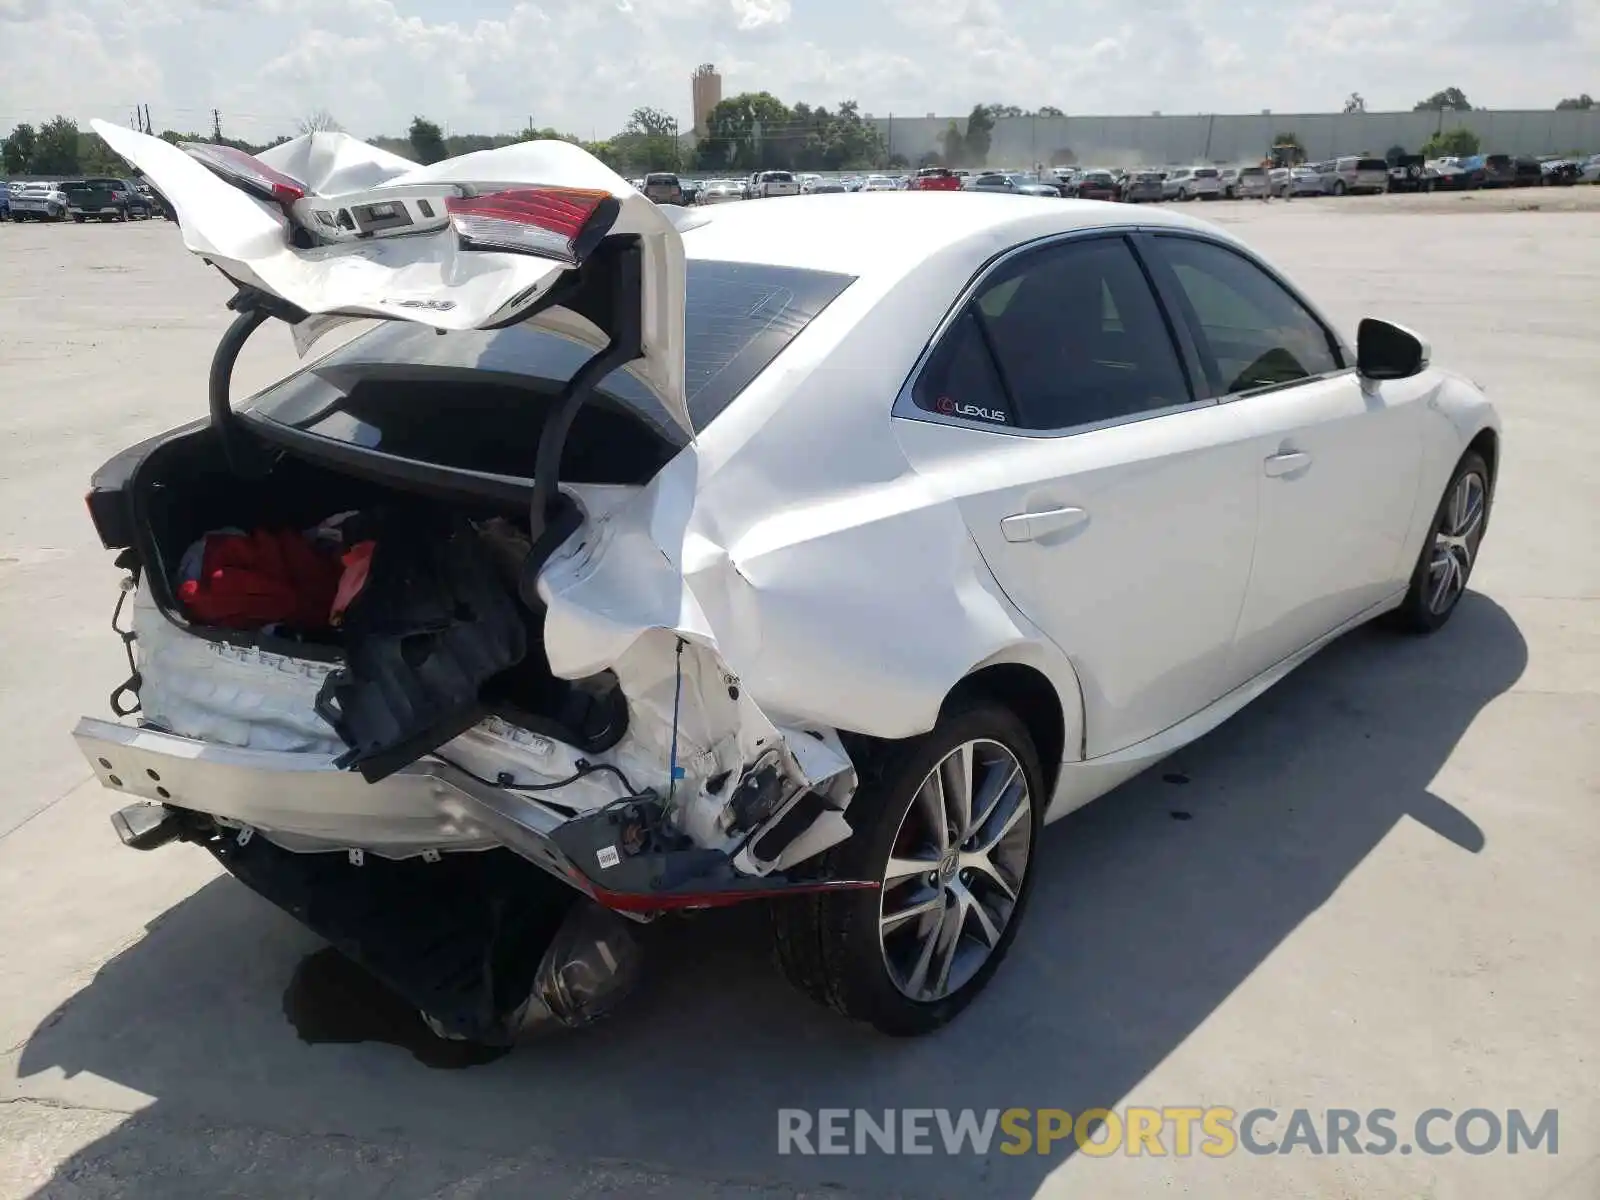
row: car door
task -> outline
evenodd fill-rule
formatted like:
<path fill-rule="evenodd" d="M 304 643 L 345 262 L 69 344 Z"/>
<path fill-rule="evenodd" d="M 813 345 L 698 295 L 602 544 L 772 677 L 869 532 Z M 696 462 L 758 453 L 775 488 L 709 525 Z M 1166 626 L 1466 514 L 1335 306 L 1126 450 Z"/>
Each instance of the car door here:
<path fill-rule="evenodd" d="M 1238 249 L 1198 236 L 1162 233 L 1147 237 L 1152 264 L 1197 343 L 1209 392 L 1245 416 L 1254 432 L 1253 467 L 1260 495 L 1254 566 L 1236 638 L 1233 674 L 1242 682 L 1298 651 L 1403 587 L 1410 565 L 1401 558 L 1419 488 L 1427 382 L 1419 379 L 1365 386 L 1353 369 L 1353 355 L 1323 320 L 1276 275 Z"/>
<path fill-rule="evenodd" d="M 950 320 L 896 404 L 896 431 L 913 466 L 958 505 L 987 564 L 1011 602 L 1071 658 L 1082 685 L 1088 756 L 1110 753 L 1155 735 L 1205 707 L 1227 690 L 1226 662 L 1245 591 L 1256 522 L 1256 458 L 1247 417 L 1239 408 L 1196 399 L 1192 390 L 1193 350 L 1163 312 L 1129 239 L 1117 234 L 1069 237 L 1014 251 L 991 266 Z"/>

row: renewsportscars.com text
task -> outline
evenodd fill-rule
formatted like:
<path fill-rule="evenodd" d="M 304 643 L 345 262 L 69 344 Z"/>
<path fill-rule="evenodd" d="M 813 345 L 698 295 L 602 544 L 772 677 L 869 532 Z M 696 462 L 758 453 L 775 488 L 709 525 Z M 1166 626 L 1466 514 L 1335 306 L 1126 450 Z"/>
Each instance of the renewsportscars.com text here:
<path fill-rule="evenodd" d="M 1076 1114 L 1060 1109 L 781 1109 L 778 1113 L 778 1153 L 803 1155 L 932 1154 L 984 1156 L 994 1152 L 1009 1155 L 1078 1153 L 1090 1156 L 1225 1157 L 1240 1152 L 1255 1155 L 1409 1155 L 1559 1153 L 1559 1111 L 1431 1108 L 1404 1120 L 1392 1109 L 1252 1109 L 1241 1112 L 1227 1107 L 1173 1106 L 1088 1109 Z"/>

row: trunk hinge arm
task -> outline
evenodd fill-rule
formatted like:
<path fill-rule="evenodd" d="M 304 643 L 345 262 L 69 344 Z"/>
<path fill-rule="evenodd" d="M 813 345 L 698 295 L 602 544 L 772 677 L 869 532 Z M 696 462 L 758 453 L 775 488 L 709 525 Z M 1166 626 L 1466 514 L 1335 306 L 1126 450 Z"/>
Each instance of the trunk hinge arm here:
<path fill-rule="evenodd" d="M 519 596 L 532 611 L 543 611 L 536 589 L 538 573 L 551 554 L 575 531 L 582 518 L 572 505 L 563 502 L 558 489 L 563 448 L 577 414 L 609 374 L 642 356 L 642 252 L 636 242 L 622 246 L 604 264 L 610 275 L 608 280 L 610 337 L 606 346 L 586 361 L 563 387 L 552 412 L 542 427 L 535 458 L 529 534 L 533 546 L 524 563 L 519 583 Z"/>
<path fill-rule="evenodd" d="M 269 464 L 263 448 L 245 434 L 231 405 L 231 377 L 240 352 L 253 333 L 270 318 L 276 317 L 291 325 L 297 324 L 308 315 L 301 309 L 254 289 L 242 287 L 228 302 L 227 307 L 238 314 L 224 333 L 215 350 L 209 373 L 208 396 L 211 424 L 219 439 L 228 465 L 234 474 L 242 478 L 257 478 L 266 474 Z"/>

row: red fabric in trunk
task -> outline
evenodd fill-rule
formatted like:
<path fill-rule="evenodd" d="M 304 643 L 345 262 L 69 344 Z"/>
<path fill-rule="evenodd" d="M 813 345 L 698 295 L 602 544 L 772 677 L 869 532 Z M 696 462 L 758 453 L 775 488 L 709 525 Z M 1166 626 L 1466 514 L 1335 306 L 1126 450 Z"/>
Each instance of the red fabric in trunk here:
<path fill-rule="evenodd" d="M 178 596 L 189 615 L 201 623 L 232 629 L 252 629 L 281 622 L 303 632 L 326 629 L 343 568 L 337 556 L 317 551 L 299 532 L 257 530 L 248 535 L 210 534 L 206 536 L 199 579 L 182 582 Z"/>

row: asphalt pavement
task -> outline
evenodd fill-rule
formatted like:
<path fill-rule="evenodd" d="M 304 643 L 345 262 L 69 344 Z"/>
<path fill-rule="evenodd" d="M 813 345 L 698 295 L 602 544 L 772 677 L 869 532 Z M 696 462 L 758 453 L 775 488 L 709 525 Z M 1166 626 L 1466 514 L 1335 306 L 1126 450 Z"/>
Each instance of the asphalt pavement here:
<path fill-rule="evenodd" d="M 1337 643 L 1224 727 L 1154 771 L 1049 828 L 1028 920 L 992 988 L 955 1025 L 924 1041 L 887 1041 L 811 1006 L 779 978 L 753 912 L 653 928 L 650 984 L 613 1022 L 454 1071 L 423 1064 L 406 1045 L 303 1038 L 284 1010 L 319 943 L 186 846 L 141 855 L 121 848 L 106 821 L 118 801 L 94 783 L 67 736 L 79 713 L 101 714 L 127 668 L 109 624 L 118 575 L 94 538 L 81 501 L 92 469 L 117 449 L 204 412 L 206 362 L 225 321 L 226 283 L 183 252 L 172 225 L 0 226 L 0 737 L 11 784 L 0 796 L 0 1198 L 372 1198 L 942 1196 L 1408 1197 L 1587 1200 L 1600 1196 L 1600 815 L 1600 336 L 1600 191 L 1188 205 L 1265 250 L 1347 325 L 1379 313 L 1430 336 L 1436 360 L 1486 385 L 1506 421 L 1498 507 L 1470 593 L 1444 633 L 1419 641 L 1363 629 Z M 1407 1154 L 1085 1154 L 779 1155 L 779 1109 L 1117 1109 L 1130 1105 L 1393 1111 L 1402 1127 L 1428 1109 L 1559 1112 L 1559 1152 Z M 262 382 L 291 363 L 287 338 L 247 352 L 240 386 Z"/>

